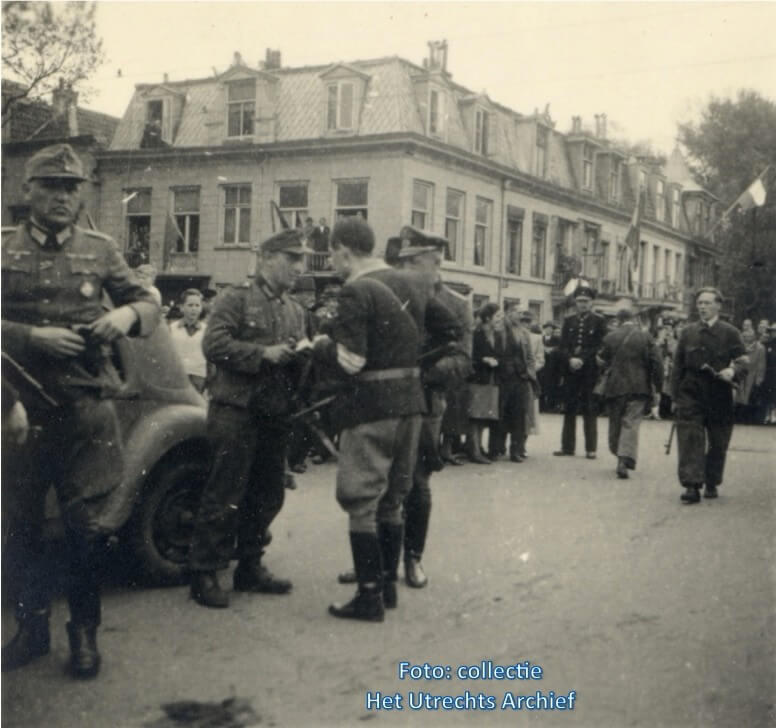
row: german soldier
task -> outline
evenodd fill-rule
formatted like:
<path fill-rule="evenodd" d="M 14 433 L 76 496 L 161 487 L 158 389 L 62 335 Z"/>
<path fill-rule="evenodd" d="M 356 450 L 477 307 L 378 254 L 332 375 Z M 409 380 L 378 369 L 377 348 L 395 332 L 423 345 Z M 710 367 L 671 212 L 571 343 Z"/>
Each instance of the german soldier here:
<path fill-rule="evenodd" d="M 136 282 L 114 242 L 107 235 L 75 226 L 84 174 L 82 164 L 69 145 L 59 144 L 42 149 L 27 162 L 25 187 L 31 215 L 28 223 L 2 231 L 2 320 L 3 350 L 39 382 L 58 406 L 26 402 L 31 422 L 43 428 L 40 437 L 29 438 L 26 448 L 14 462 L 14 492 L 19 519 L 11 528 L 7 549 L 25 567 L 15 608 L 20 630 L 2 653 L 3 670 L 13 669 L 49 652 L 49 605 L 48 580 L 42 574 L 40 543 L 45 493 L 52 484 L 59 499 L 70 556 L 70 572 L 67 589 L 70 619 L 67 627 L 71 649 L 70 670 L 75 677 L 95 677 L 101 664 L 95 637 L 101 615 L 97 561 L 111 527 L 102 519 L 111 493 L 121 482 L 123 458 L 121 439 L 113 403 L 103 397 L 117 381 L 109 360 L 110 342 L 125 335 L 147 335 L 158 323 L 159 309 L 151 294 Z M 101 300 L 105 291 L 115 307 L 106 311 Z"/>
<path fill-rule="evenodd" d="M 228 607 L 229 596 L 218 584 L 217 571 L 228 567 L 237 541 L 238 564 L 232 579 L 236 591 L 284 594 L 292 589 L 291 581 L 274 577 L 261 562 L 270 524 L 282 508 L 284 499 L 285 467 L 290 429 L 282 420 L 289 415 L 295 386 L 295 372 L 299 361 L 293 346 L 311 333 L 308 312 L 287 294 L 303 270 L 303 255 L 310 252 L 303 244 L 300 230 L 284 230 L 264 241 L 260 246 L 255 279 L 219 295 L 202 342 L 205 356 L 217 369 L 211 383 L 207 425 L 214 458 L 211 471 L 203 491 L 196 520 L 189 558 L 192 574 L 191 597 L 204 607 Z"/>

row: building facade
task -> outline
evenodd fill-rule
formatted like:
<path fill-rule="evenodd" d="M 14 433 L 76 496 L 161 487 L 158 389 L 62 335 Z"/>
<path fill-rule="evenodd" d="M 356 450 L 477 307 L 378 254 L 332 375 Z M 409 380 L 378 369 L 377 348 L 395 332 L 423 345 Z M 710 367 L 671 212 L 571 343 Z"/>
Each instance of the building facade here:
<path fill-rule="evenodd" d="M 712 237 L 717 201 L 694 183 L 678 151 L 666 162 L 629 156 L 606 138 L 606 115 L 598 115 L 592 131 L 576 116 L 568 133 L 560 133 L 548 112 L 523 115 L 455 83 L 447 69 L 447 43 L 432 43 L 422 66 L 394 57 L 317 67 L 282 68 L 279 52 L 269 51 L 258 69 L 247 66 L 237 54 L 228 71 L 212 78 L 138 85 L 108 150 L 97 154 L 101 184 L 100 225 L 122 244 L 130 257 L 149 259 L 167 277 L 209 277 L 212 286 L 240 281 L 253 270 L 252 247 L 279 225 L 275 207 L 295 226 L 309 217 L 334 221 L 340 216 L 361 215 L 374 227 L 380 245 L 407 223 L 444 235 L 451 242 L 443 278 L 472 289 L 474 303 L 518 301 L 540 320 L 562 317 L 566 301 L 563 288 L 571 277 L 585 276 L 601 293 L 596 305 L 605 311 L 630 298 L 639 305 L 686 311 L 689 288 L 714 281 L 715 248 Z M 639 247 L 629 250 L 625 243 L 640 188 L 643 192 Z"/>

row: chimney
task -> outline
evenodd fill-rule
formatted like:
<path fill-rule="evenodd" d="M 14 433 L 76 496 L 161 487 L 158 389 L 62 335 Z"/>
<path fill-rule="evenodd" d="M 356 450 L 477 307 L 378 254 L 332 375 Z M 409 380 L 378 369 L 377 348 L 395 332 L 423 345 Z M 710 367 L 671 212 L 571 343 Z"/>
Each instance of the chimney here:
<path fill-rule="evenodd" d="M 65 85 L 64 80 L 60 78 L 58 87 L 52 91 L 52 105 L 55 115 L 64 119 L 67 124 L 67 130 L 68 136 L 78 136 L 79 132 L 78 126 L 77 109 L 78 93 L 73 90 L 71 86 Z"/>
<path fill-rule="evenodd" d="M 169 81 L 169 77 L 167 72 L 166 72 L 164 73 L 163 74 L 163 83 L 167 84 Z"/>
<path fill-rule="evenodd" d="M 440 70 L 447 73 L 447 59 L 448 47 L 446 39 L 441 41 L 428 41 L 429 55 L 423 65 L 430 70 Z"/>
<path fill-rule="evenodd" d="M 604 113 L 600 114 L 595 114 L 595 137 L 602 139 L 606 139 L 607 128 L 607 115 Z"/>
<path fill-rule="evenodd" d="M 238 66 L 243 65 L 243 62 L 242 57 L 240 52 L 236 51 L 235 51 L 233 55 L 233 59 L 232 66 Z"/>
<path fill-rule="evenodd" d="M 605 140 L 607 137 L 607 114 L 603 112 L 600 116 L 600 133 L 599 135 L 602 140 Z"/>
<path fill-rule="evenodd" d="M 262 67 L 266 70 L 276 70 L 281 68 L 281 51 L 267 48 L 265 54 L 265 61 Z"/>
<path fill-rule="evenodd" d="M 581 116 L 572 116 L 572 126 L 571 133 L 574 135 L 581 134 L 582 130 L 582 121 Z"/>

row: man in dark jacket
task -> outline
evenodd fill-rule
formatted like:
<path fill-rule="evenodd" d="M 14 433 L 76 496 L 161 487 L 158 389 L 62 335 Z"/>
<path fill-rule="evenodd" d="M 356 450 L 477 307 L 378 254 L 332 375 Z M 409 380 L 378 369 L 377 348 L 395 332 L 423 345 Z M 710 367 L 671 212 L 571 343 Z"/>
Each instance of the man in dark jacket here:
<path fill-rule="evenodd" d="M 381 501 L 388 490 L 397 454 L 397 444 L 412 438 L 406 433 L 417 426 L 418 415 L 425 410 L 417 361 L 420 340 L 418 329 L 406 306 L 387 285 L 368 275 L 385 267 L 384 262 L 372 256 L 375 243 L 372 229 L 362 220 L 353 218 L 339 221 L 332 232 L 332 264 L 346 280 L 338 298 L 337 315 L 330 328 L 330 334 L 316 337 L 313 350 L 317 361 L 335 368 L 347 382 L 333 406 L 332 415 L 341 430 L 336 493 L 339 504 L 348 513 L 350 541 L 358 587 L 355 597 L 347 604 L 332 604 L 328 610 L 334 617 L 372 621 L 384 620 L 384 578 L 383 551 L 378 534 L 378 509 L 382 523 L 401 525 L 401 500 L 392 498 L 391 513 Z M 392 547 L 399 547 L 392 530 Z"/>
<path fill-rule="evenodd" d="M 740 332 L 732 325 L 719 319 L 722 297 L 718 288 L 704 287 L 697 292 L 696 301 L 700 320 L 683 328 L 676 350 L 672 375 L 672 396 L 676 417 L 678 448 L 678 474 L 681 485 L 686 489 L 680 498 L 684 504 L 694 504 L 700 502 L 700 491 L 705 483 L 705 498 L 717 498 L 717 487 L 722 483 L 726 454 L 733 428 L 734 418 L 733 384 L 745 375 L 748 362 Z"/>
<path fill-rule="evenodd" d="M 112 493 L 121 483 L 123 460 L 121 437 L 112 400 L 106 398 L 120 383 L 110 360 L 110 343 L 125 335 L 149 335 L 159 320 L 159 307 L 151 294 L 136 281 L 113 240 L 99 232 L 83 229 L 75 225 L 84 175 L 82 163 L 68 144 L 58 144 L 41 149 L 27 164 L 25 189 L 30 206 L 31 219 L 20 227 L 2 230 L 2 349 L 39 381 L 56 404 L 26 401 L 30 422 L 41 429 L 41 436 L 28 438 L 26 445 L 10 453 L 9 493 L 17 511 L 6 545 L 6 555 L 24 570 L 15 610 L 20 630 L 2 654 L 2 670 L 15 669 L 49 652 L 50 582 L 43 572 L 40 543 L 46 491 L 53 485 L 57 493 L 69 549 L 70 571 L 67 593 L 71 619 L 67 627 L 71 650 L 70 673 L 79 678 L 95 677 L 101 664 L 95 636 L 102 617 L 98 563 L 111 527 L 103 521 Z M 115 308 L 105 311 L 102 293 L 108 293 Z"/>
<path fill-rule="evenodd" d="M 281 419 L 289 414 L 299 360 L 294 345 L 311 334 L 308 312 L 286 294 L 303 270 L 303 255 L 310 252 L 303 244 L 300 230 L 285 230 L 264 241 L 260 246 L 255 279 L 219 295 L 202 342 L 205 356 L 217 369 L 209 388 L 208 431 L 214 457 L 210 475 L 203 490 L 188 559 L 192 572 L 191 597 L 205 607 L 228 607 L 229 599 L 218 583 L 217 571 L 228 567 L 236 543 L 239 562 L 232 579 L 237 591 L 284 594 L 292 589 L 291 581 L 274 577 L 261 562 L 269 526 L 282 507 L 284 499 L 285 467 L 290 429 L 284 426 Z"/>
<path fill-rule="evenodd" d="M 618 328 L 606 335 L 599 356 L 599 364 L 609 370 L 604 396 L 609 410 L 609 449 L 617 458 L 616 474 L 619 478 L 628 479 L 628 469 L 635 469 L 637 460 L 639 427 L 646 410 L 652 401 L 657 407 L 663 379 L 663 369 L 661 359 L 654 341 L 648 332 L 641 330 L 631 311 L 627 308 L 617 312 Z"/>
<path fill-rule="evenodd" d="M 574 292 L 577 313 L 566 318 L 563 323 L 559 351 L 559 361 L 564 380 L 563 388 L 564 412 L 561 449 L 553 455 L 569 456 L 574 454 L 576 443 L 576 415 L 581 414 L 583 418 L 586 457 L 593 460 L 596 456 L 597 444 L 597 408 L 593 394 L 598 372 L 596 357 L 606 333 L 606 319 L 590 310 L 596 293 L 588 284 L 581 282 Z"/>

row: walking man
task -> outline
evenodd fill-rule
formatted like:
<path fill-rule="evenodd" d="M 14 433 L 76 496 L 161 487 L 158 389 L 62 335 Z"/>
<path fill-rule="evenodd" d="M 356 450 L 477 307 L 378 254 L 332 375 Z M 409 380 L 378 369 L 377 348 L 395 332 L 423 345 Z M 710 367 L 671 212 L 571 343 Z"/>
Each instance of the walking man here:
<path fill-rule="evenodd" d="M 700 502 L 700 491 L 705 483 L 705 498 L 717 498 L 718 486 L 722 483 L 726 454 L 734 424 L 734 406 L 733 385 L 745 375 L 748 362 L 740 333 L 735 327 L 719 319 L 723 296 L 717 288 L 705 287 L 697 291 L 696 302 L 700 320 L 683 328 L 676 351 L 672 378 L 673 404 L 676 414 L 676 428 L 678 444 L 678 475 L 680 483 L 685 489 L 680 500 L 686 505 Z"/>
<path fill-rule="evenodd" d="M 201 497 L 188 560 L 192 572 L 191 597 L 204 607 L 227 608 L 230 596 L 219 586 L 217 571 L 228 567 L 236 542 L 238 563 L 232 580 L 235 591 L 276 594 L 286 594 L 293 588 L 290 581 L 273 576 L 262 562 L 269 526 L 281 509 L 284 501 L 286 457 L 290 430 L 281 419 L 289 414 L 298 361 L 294 345 L 311 333 L 307 311 L 287 294 L 303 270 L 303 256 L 310 251 L 304 246 L 300 229 L 284 230 L 264 241 L 259 248 L 255 279 L 219 295 L 203 338 L 203 352 L 216 369 L 210 388 L 207 428 L 213 454 L 212 468 Z"/>
<path fill-rule="evenodd" d="M 126 335 L 149 335 L 157 324 L 160 311 L 152 294 L 137 282 L 112 239 L 95 231 L 83 229 L 75 224 L 85 177 L 81 161 L 68 144 L 58 144 L 42 149 L 27 162 L 25 189 L 30 207 L 30 221 L 18 227 L 2 230 L 2 348 L 43 385 L 58 406 L 26 401 L 30 423 L 41 428 L 40 436 L 29 438 L 24 446 L 5 454 L 4 475 L 8 475 L 8 493 L 16 511 L 5 548 L 11 563 L 21 567 L 21 584 L 16 597 L 17 634 L 2 652 L 2 669 L 11 671 L 49 652 L 50 578 L 43 573 L 41 538 L 46 490 L 54 486 L 59 500 L 70 559 L 67 592 L 70 620 L 67 626 L 71 652 L 69 670 L 77 678 L 90 678 L 98 674 L 101 660 L 95 636 L 101 620 L 99 562 L 112 525 L 103 521 L 112 491 L 121 483 L 123 463 L 121 436 L 112 401 L 104 397 L 120 385 L 110 361 L 110 343 Z M 105 291 L 115 307 L 106 312 L 102 300 Z"/>
<path fill-rule="evenodd" d="M 654 412 L 659 402 L 663 378 L 663 367 L 656 345 L 649 333 L 641 329 L 629 308 L 617 311 L 618 327 L 605 336 L 599 356 L 599 364 L 610 370 L 603 396 L 607 403 L 609 414 L 608 448 L 617 459 L 616 473 L 618 478 L 628 479 L 628 470 L 634 470 L 637 462 L 639 428 L 646 409 L 651 406 Z"/>
<path fill-rule="evenodd" d="M 576 415 L 581 414 L 583 418 L 586 458 L 595 460 L 597 447 L 597 408 L 593 393 L 598 371 L 595 357 L 600 348 L 606 333 L 605 319 L 591 310 L 595 292 L 588 284 L 581 282 L 574 292 L 577 313 L 566 318 L 563 323 L 559 351 L 559 361 L 563 376 L 564 417 L 563 422 L 561 449 L 552 454 L 559 456 L 574 456 L 576 444 Z"/>

